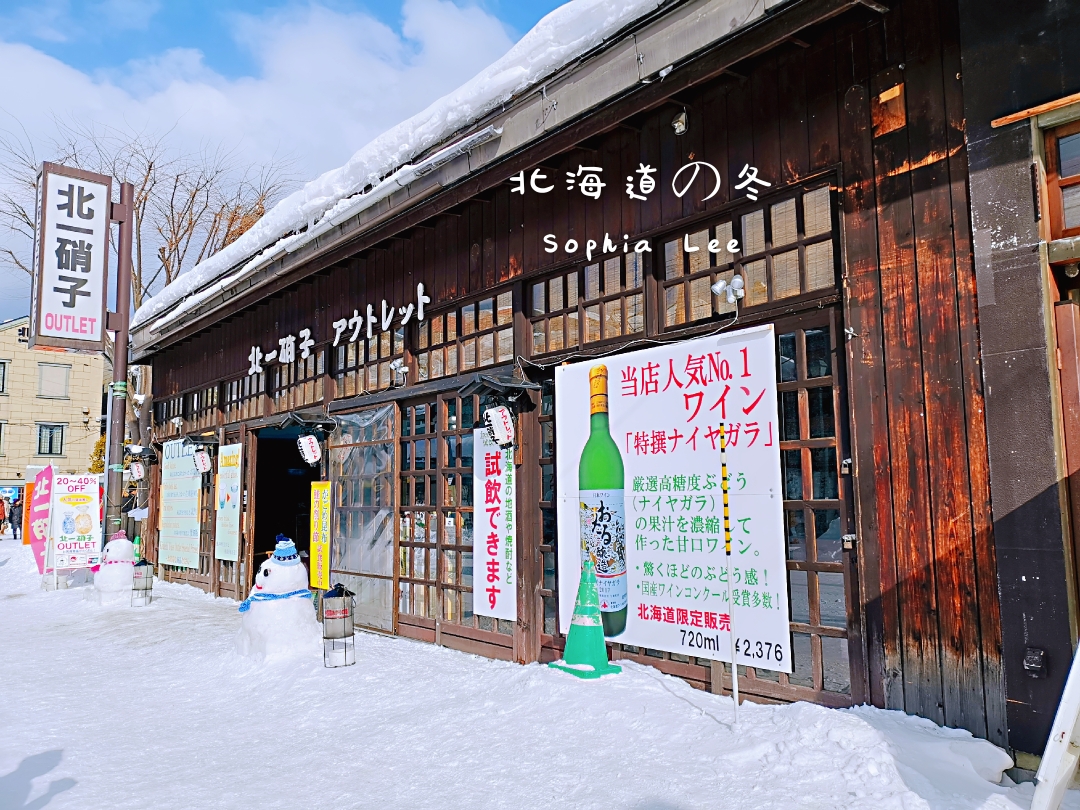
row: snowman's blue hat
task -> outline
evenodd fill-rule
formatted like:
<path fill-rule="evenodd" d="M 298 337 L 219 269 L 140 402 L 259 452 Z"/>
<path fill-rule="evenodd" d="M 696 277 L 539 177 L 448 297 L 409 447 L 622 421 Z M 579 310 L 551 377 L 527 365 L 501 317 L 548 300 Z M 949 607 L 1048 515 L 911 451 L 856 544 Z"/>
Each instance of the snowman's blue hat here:
<path fill-rule="evenodd" d="M 300 564 L 300 556 L 293 540 L 281 534 L 277 534 L 276 543 L 272 558 L 275 563 L 285 566 L 290 566 Z"/>

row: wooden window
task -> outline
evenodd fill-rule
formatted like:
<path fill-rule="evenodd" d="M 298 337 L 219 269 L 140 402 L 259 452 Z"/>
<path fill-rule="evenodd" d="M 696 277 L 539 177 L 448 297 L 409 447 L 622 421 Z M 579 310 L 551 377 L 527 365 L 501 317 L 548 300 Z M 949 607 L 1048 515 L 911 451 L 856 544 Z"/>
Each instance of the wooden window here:
<path fill-rule="evenodd" d="M 271 369 L 273 405 L 275 412 L 285 412 L 297 408 L 321 402 L 323 398 L 323 376 L 325 372 L 325 363 L 326 351 L 321 348 L 314 348 L 307 358 L 302 358 L 298 350 L 295 361 L 285 364 L 275 363 Z"/>
<path fill-rule="evenodd" d="M 66 364 L 38 363 L 38 397 L 64 399 L 69 398 L 69 385 L 71 366 Z"/>
<path fill-rule="evenodd" d="M 513 363 L 515 351 L 512 325 L 513 313 L 513 294 L 510 289 L 429 317 L 425 322 L 418 324 L 415 352 L 418 381 L 434 379 L 495 365 Z"/>
<path fill-rule="evenodd" d="M 64 425 L 50 424 L 38 424 L 37 429 L 37 455 L 53 455 L 58 456 L 63 454 L 64 446 Z"/>
<path fill-rule="evenodd" d="M 1045 148 L 1051 239 L 1080 235 L 1080 120 L 1049 131 L 1045 134 Z"/>
<path fill-rule="evenodd" d="M 183 395 L 156 400 L 154 406 L 155 428 L 154 432 L 155 438 L 162 439 L 181 435 L 182 427 L 184 400 Z"/>
<path fill-rule="evenodd" d="M 724 297 L 712 295 L 711 286 L 720 279 L 730 282 L 737 272 L 743 276 L 745 287 L 744 309 L 833 289 L 836 284 L 836 230 L 834 226 L 832 196 L 828 186 L 821 186 L 773 201 L 733 211 L 728 220 L 670 239 L 663 244 L 659 307 L 663 329 L 671 329 L 686 324 L 732 316 L 736 309 Z M 731 239 L 739 240 L 740 252 L 733 254 L 726 250 Z"/>
<path fill-rule="evenodd" d="M 437 569 L 438 523 L 437 497 L 439 477 L 438 460 L 437 400 L 433 399 L 404 406 L 401 417 L 399 468 L 400 472 L 399 552 L 399 612 L 433 619 L 438 616 Z"/>
<path fill-rule="evenodd" d="M 233 423 L 262 415 L 259 399 L 265 382 L 265 372 L 261 374 L 248 375 L 226 382 L 224 388 L 225 410 L 225 423 Z"/>
<path fill-rule="evenodd" d="M 541 531 L 540 550 L 543 577 L 540 589 L 543 606 L 543 635 L 555 636 L 558 631 L 557 536 L 555 486 L 555 431 L 554 408 L 554 380 L 547 380 L 542 383 L 540 410 L 538 419 L 540 427 L 540 497 Z"/>
<path fill-rule="evenodd" d="M 530 286 L 527 298 L 531 325 L 533 355 L 556 353 L 589 344 L 613 340 L 644 331 L 643 266 L 642 254 L 627 253 L 615 255 L 535 283 Z"/>
<path fill-rule="evenodd" d="M 188 429 L 193 430 L 215 426 L 218 424 L 217 413 L 219 398 L 219 388 L 215 385 L 189 393 L 184 396 L 184 416 Z"/>
<path fill-rule="evenodd" d="M 355 342 L 338 345 L 335 350 L 334 374 L 337 383 L 336 398 L 357 396 L 366 393 L 388 389 L 395 380 L 389 364 L 404 355 L 404 328 L 399 327 L 394 330 L 376 334 L 369 340 L 361 337 Z"/>

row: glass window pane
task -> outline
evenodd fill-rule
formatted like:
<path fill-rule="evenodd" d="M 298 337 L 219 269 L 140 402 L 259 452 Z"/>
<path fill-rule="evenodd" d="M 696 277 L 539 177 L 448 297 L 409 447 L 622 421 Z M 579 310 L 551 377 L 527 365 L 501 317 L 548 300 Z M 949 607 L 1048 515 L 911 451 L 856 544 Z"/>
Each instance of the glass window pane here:
<path fill-rule="evenodd" d="M 461 399 L 461 427 L 464 429 L 473 429 L 475 418 L 474 415 L 474 401 L 472 396 L 466 396 Z M 469 446 L 471 449 L 471 435 L 469 438 Z M 471 467 L 471 460 L 469 464 Z"/>
<path fill-rule="evenodd" d="M 685 322 L 685 306 L 683 286 L 680 283 L 665 289 L 665 325 L 670 326 L 676 325 Z"/>
<path fill-rule="evenodd" d="M 787 559 L 797 561 L 806 561 L 806 549 L 805 516 L 803 510 L 785 510 L 785 535 L 787 550 Z"/>
<path fill-rule="evenodd" d="M 445 446 L 445 462 L 447 467 L 454 467 L 457 463 L 458 454 L 457 450 L 458 444 L 458 437 L 454 436 L 444 436 Z"/>
<path fill-rule="evenodd" d="M 410 479 L 406 477 L 403 477 L 400 482 L 400 501 L 402 506 L 410 506 Z"/>
<path fill-rule="evenodd" d="M 491 329 L 494 325 L 494 298 L 488 298 L 480 301 L 478 305 L 479 307 L 479 317 L 478 330 L 482 330 Z"/>
<path fill-rule="evenodd" d="M 779 248 L 797 241 L 797 231 L 795 207 L 795 199 L 793 198 L 771 205 L 772 248 Z"/>
<path fill-rule="evenodd" d="M 836 464 L 836 447 L 810 449 L 811 462 L 813 499 L 838 499 L 838 488 Z"/>
<path fill-rule="evenodd" d="M 843 638 L 822 637 L 823 673 L 823 685 L 825 690 L 845 694 L 850 694 L 850 667 L 848 659 L 848 640 Z"/>
<path fill-rule="evenodd" d="M 711 317 L 712 313 L 712 303 L 713 296 L 710 289 L 711 281 L 710 277 L 706 275 L 690 281 L 691 313 L 691 320 L 695 321 Z"/>
<path fill-rule="evenodd" d="M 635 252 L 624 254 L 624 258 L 626 273 L 626 289 L 635 289 L 640 287 L 643 279 L 641 255 Z"/>
<path fill-rule="evenodd" d="M 536 315 L 545 313 L 545 305 L 544 296 L 545 286 L 542 282 L 532 286 L 532 314 Z"/>
<path fill-rule="evenodd" d="M 605 260 L 603 267 L 603 294 L 606 296 L 622 291 L 621 274 L 621 259 L 617 256 Z"/>
<path fill-rule="evenodd" d="M 554 423 L 549 421 L 541 423 L 541 456 L 545 458 L 552 458 L 554 451 Z"/>
<path fill-rule="evenodd" d="M 414 443 L 414 449 L 415 453 L 414 460 L 414 469 L 418 470 L 422 470 L 426 468 L 427 454 L 427 440 L 419 440 Z"/>
<path fill-rule="evenodd" d="M 714 264 L 721 267 L 731 263 L 732 258 L 732 254 L 727 251 L 727 246 L 733 237 L 732 223 L 730 221 L 719 224 L 715 228 L 715 237 L 719 252 L 714 254 Z"/>
<path fill-rule="evenodd" d="M 828 438 L 835 435 L 835 425 L 833 403 L 833 390 L 830 386 L 808 389 L 809 431 L 810 438 Z"/>
<path fill-rule="evenodd" d="M 414 497 L 414 503 L 417 505 L 422 505 L 426 503 L 426 478 L 422 477 L 418 477 L 413 481 Z"/>
<path fill-rule="evenodd" d="M 807 377 L 814 378 L 828 376 L 832 374 L 832 366 L 830 353 L 831 347 L 831 341 L 829 332 L 827 328 L 817 328 L 805 330 L 807 361 Z"/>
<path fill-rule="evenodd" d="M 423 349 L 427 348 L 428 344 L 429 328 L 429 323 L 418 323 L 418 348 Z"/>
<path fill-rule="evenodd" d="M 789 682 L 796 685 L 808 687 L 813 687 L 813 668 L 811 639 L 810 634 L 792 633 L 793 673 L 789 675 Z"/>
<path fill-rule="evenodd" d="M 808 574 L 804 571 L 790 570 L 788 574 L 789 578 L 789 588 L 791 621 L 808 624 L 810 620 L 809 613 Z"/>
<path fill-rule="evenodd" d="M 822 572 L 818 574 L 820 606 L 820 625 L 841 628 L 846 628 L 847 624 L 846 607 L 846 598 L 844 586 L 844 574 L 837 572 Z"/>
<path fill-rule="evenodd" d="M 444 401 L 445 427 L 448 430 L 457 430 L 457 403 L 456 399 L 449 399 Z"/>
<path fill-rule="evenodd" d="M 461 466 L 468 468 L 473 466 L 473 433 L 467 433 L 462 436 L 461 443 Z M 470 407 L 469 418 L 469 422 L 473 421 Z M 463 425 L 468 423 L 463 420 Z M 466 415 L 463 411 L 463 417 Z"/>
<path fill-rule="evenodd" d="M 457 486 L 456 484 L 457 476 L 447 474 L 444 478 L 444 505 L 449 506 L 457 506 Z"/>
<path fill-rule="evenodd" d="M 577 347 L 579 339 L 579 316 L 577 310 L 575 309 L 566 313 L 566 339 L 565 344 L 567 348 Z"/>
<path fill-rule="evenodd" d="M 808 291 L 830 287 L 835 285 L 835 270 L 833 262 L 833 256 L 832 241 L 827 241 L 805 247 L 807 286 Z"/>
<path fill-rule="evenodd" d="M 780 426 L 781 441 L 793 441 L 799 439 L 799 424 L 798 391 L 782 391 L 780 395 L 780 406 L 779 410 Z"/>
<path fill-rule="evenodd" d="M 565 306 L 563 292 L 563 277 L 559 277 L 548 280 L 549 302 L 549 311 L 557 311 L 562 310 Z"/>
<path fill-rule="evenodd" d="M 643 322 L 643 303 L 641 294 L 637 294 L 626 297 L 627 314 L 626 323 L 626 333 L 630 334 L 642 331 L 644 327 Z"/>
<path fill-rule="evenodd" d="M 553 502 L 555 499 L 554 483 L 555 481 L 555 471 L 553 465 L 543 465 L 541 469 L 542 484 L 541 497 L 540 501 Z"/>
<path fill-rule="evenodd" d="M 469 335 L 475 331 L 475 305 L 471 304 L 462 308 L 461 314 L 462 318 L 462 335 Z"/>
<path fill-rule="evenodd" d="M 512 301 L 512 293 L 508 291 L 499 295 L 497 301 L 497 321 L 499 325 L 503 325 L 511 323 L 513 310 Z"/>
<path fill-rule="evenodd" d="M 797 249 L 773 256 L 773 286 L 774 298 L 782 298 L 800 294 L 799 265 L 799 254 Z"/>
<path fill-rule="evenodd" d="M 445 339 L 447 342 L 455 340 L 457 337 L 457 314 L 455 310 L 446 314 L 445 335 Z"/>
<path fill-rule="evenodd" d="M 579 290 L 578 283 L 578 272 L 574 271 L 567 274 L 566 279 L 566 308 L 573 308 L 577 306 Z"/>
<path fill-rule="evenodd" d="M 754 306 L 768 302 L 768 291 L 766 277 L 766 260 L 759 260 L 743 265 L 742 270 L 745 286 L 744 306 Z"/>
<path fill-rule="evenodd" d="M 462 366 L 463 370 L 468 370 L 474 368 L 476 364 L 476 348 L 474 339 L 470 339 L 462 342 Z"/>
<path fill-rule="evenodd" d="M 446 350 L 446 375 L 453 375 L 457 373 L 459 364 L 458 347 L 451 343 Z"/>
<path fill-rule="evenodd" d="M 413 408 L 408 407 L 404 409 L 401 428 L 401 435 L 405 437 L 411 435 L 411 428 Z"/>
<path fill-rule="evenodd" d="M 445 372 L 444 367 L 444 353 L 448 350 L 444 348 L 440 348 L 430 352 L 430 373 L 433 378 L 437 378 L 443 376 Z M 449 350 L 454 351 L 453 346 Z"/>
<path fill-rule="evenodd" d="M 444 342 L 444 333 L 443 329 L 444 319 L 442 315 L 434 317 L 431 322 L 431 345 L 438 345 Z"/>
<path fill-rule="evenodd" d="M 689 272 L 693 274 L 708 269 L 710 265 L 710 254 L 708 250 L 709 235 L 707 229 L 696 233 L 688 234 L 687 241 L 692 249 L 697 246 L 698 250 L 689 252 Z"/>
<path fill-rule="evenodd" d="M 804 226 L 805 236 L 809 237 L 828 232 L 832 229 L 830 197 L 830 191 L 828 185 L 807 193 L 803 197 L 804 219 Z"/>
<path fill-rule="evenodd" d="M 1080 133 L 1063 137 L 1058 140 L 1060 175 L 1062 178 L 1080 174 Z"/>
<path fill-rule="evenodd" d="M 585 280 L 585 292 L 584 296 L 586 300 L 592 300 L 600 297 L 600 283 L 599 264 L 588 265 L 584 268 Z"/>
<path fill-rule="evenodd" d="M 563 315 L 557 315 L 548 319 L 547 325 L 548 331 L 548 351 L 558 351 L 564 348 L 563 329 Z"/>
<path fill-rule="evenodd" d="M 1064 228 L 1073 228 L 1080 227 L 1080 185 L 1074 185 L 1062 189 L 1064 221 Z"/>
<path fill-rule="evenodd" d="M 532 333 L 533 353 L 538 354 L 546 353 L 545 327 L 547 323 L 543 320 L 532 323 Z"/>
<path fill-rule="evenodd" d="M 421 435 L 428 432 L 427 425 L 427 406 L 423 404 L 414 407 L 415 425 L 415 435 Z"/>
<path fill-rule="evenodd" d="M 427 380 L 429 377 L 429 356 L 425 353 L 418 355 L 417 359 L 418 379 L 421 380 Z"/>
<path fill-rule="evenodd" d="M 765 251 L 764 210 L 758 210 L 742 216 L 742 252 L 744 256 L 750 256 Z"/>
<path fill-rule="evenodd" d="M 622 332 L 622 316 L 621 301 L 617 299 L 603 303 L 604 318 L 603 333 L 605 338 L 609 338 L 621 336 Z"/>
<path fill-rule="evenodd" d="M 778 370 L 778 382 L 784 382 L 797 380 L 796 351 L 796 333 L 786 333 L 778 336 L 778 356 L 777 360 Z"/>
<path fill-rule="evenodd" d="M 494 346 L 494 336 L 491 332 L 482 336 L 478 339 L 479 349 L 479 353 L 478 366 L 484 366 L 492 365 L 495 361 Z"/>
<path fill-rule="evenodd" d="M 801 450 L 786 450 L 781 452 L 783 487 L 784 485 L 784 499 L 789 500 L 802 500 L 803 494 L 801 459 Z"/>
<path fill-rule="evenodd" d="M 503 362 L 512 361 L 514 353 L 513 342 L 513 331 L 510 327 L 497 332 L 498 348 L 498 361 Z"/>
<path fill-rule="evenodd" d="M 594 342 L 600 340 L 601 329 L 600 326 L 600 314 L 598 304 L 585 308 L 585 317 L 586 321 L 585 326 L 586 330 L 585 339 L 586 342 Z"/>
<path fill-rule="evenodd" d="M 665 279 L 669 280 L 677 278 L 683 275 L 683 252 L 681 240 L 673 240 L 665 244 Z"/>
<path fill-rule="evenodd" d="M 840 515 L 839 510 L 833 509 L 813 509 L 816 537 L 816 557 L 819 562 L 842 562 L 842 535 Z"/>

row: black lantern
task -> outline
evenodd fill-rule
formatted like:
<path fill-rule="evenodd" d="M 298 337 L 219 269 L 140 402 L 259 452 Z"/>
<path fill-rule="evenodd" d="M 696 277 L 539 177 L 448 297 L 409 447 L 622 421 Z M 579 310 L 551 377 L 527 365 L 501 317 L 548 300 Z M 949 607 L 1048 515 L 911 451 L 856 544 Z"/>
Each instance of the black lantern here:
<path fill-rule="evenodd" d="M 324 665 L 329 668 L 353 665 L 355 662 L 354 614 L 355 601 L 353 593 L 346 589 L 342 584 L 338 583 L 324 595 L 321 602 L 323 622 Z"/>

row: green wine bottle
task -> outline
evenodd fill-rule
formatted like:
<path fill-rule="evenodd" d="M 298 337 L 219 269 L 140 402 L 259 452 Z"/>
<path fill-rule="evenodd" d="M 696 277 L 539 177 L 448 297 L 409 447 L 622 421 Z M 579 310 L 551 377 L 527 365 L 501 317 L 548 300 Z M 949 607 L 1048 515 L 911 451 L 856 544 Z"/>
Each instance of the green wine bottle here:
<path fill-rule="evenodd" d="M 580 533 L 583 565 L 586 559 L 591 558 L 595 567 L 603 628 L 605 637 L 617 636 L 625 630 L 628 605 L 625 543 L 624 466 L 620 451 L 610 434 L 607 389 L 608 370 L 604 364 L 590 368 L 590 435 L 583 449 L 579 463 Z"/>

